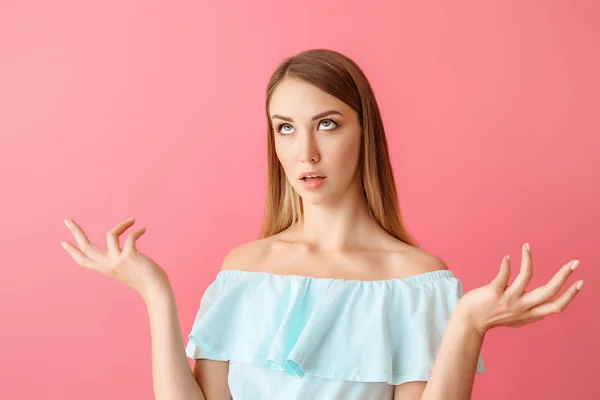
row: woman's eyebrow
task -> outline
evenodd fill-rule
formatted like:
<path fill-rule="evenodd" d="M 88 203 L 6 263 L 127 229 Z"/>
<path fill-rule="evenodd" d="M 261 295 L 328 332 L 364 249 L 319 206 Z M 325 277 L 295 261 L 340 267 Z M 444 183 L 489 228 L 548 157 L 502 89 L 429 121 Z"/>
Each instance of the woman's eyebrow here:
<path fill-rule="evenodd" d="M 312 117 L 310 121 L 314 121 L 325 116 L 336 114 L 343 116 L 341 113 L 335 110 L 330 110 L 318 114 Z M 283 116 L 276 114 L 271 116 L 271 120 L 276 118 L 290 122 L 294 122 L 292 118 Z"/>

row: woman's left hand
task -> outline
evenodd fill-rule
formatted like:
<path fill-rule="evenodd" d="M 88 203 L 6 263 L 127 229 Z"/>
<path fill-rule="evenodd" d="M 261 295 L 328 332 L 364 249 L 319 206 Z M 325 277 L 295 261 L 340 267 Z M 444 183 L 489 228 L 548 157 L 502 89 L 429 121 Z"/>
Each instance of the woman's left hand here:
<path fill-rule="evenodd" d="M 507 285 L 511 274 L 509 257 L 505 257 L 502 262 L 499 273 L 490 284 L 468 291 L 459 301 L 457 307 L 476 331 L 483 336 L 491 328 L 499 326 L 518 327 L 540 320 L 551 314 L 557 314 L 563 311 L 574 298 L 583 284 L 583 280 L 575 282 L 562 294 L 555 298 L 575 268 L 579 265 L 579 261 L 573 260 L 562 266 L 548 283 L 527 293 L 526 288 L 532 277 L 532 258 L 527 242 L 523 247 L 520 273 L 511 285 Z"/>

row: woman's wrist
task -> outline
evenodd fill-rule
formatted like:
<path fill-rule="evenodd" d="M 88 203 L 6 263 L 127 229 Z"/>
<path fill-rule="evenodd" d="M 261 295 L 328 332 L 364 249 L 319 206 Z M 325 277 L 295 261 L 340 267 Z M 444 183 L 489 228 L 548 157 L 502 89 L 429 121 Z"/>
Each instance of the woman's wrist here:
<path fill-rule="evenodd" d="M 488 330 L 486 327 L 480 326 L 475 323 L 474 319 L 469 311 L 468 306 L 464 304 L 459 300 L 451 317 L 451 322 L 453 321 L 456 325 L 465 330 L 469 331 L 483 339 Z"/>
<path fill-rule="evenodd" d="M 158 300 L 164 299 L 166 297 L 173 296 L 173 292 L 172 287 L 168 279 L 165 274 L 165 277 L 160 279 L 155 279 L 146 285 L 145 285 L 143 289 L 139 291 L 140 295 L 147 306 L 151 306 L 152 303 Z"/>

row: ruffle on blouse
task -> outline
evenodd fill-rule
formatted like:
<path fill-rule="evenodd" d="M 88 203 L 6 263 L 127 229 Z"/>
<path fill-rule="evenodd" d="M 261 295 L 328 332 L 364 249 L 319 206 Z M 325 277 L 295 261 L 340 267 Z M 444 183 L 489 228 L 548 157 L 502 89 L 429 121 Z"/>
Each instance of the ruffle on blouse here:
<path fill-rule="evenodd" d="M 223 269 L 205 291 L 186 346 L 186 354 L 193 359 L 203 358 L 248 363 L 287 373 L 299 378 L 306 374 L 329 379 L 364 382 L 385 382 L 394 385 L 409 381 L 428 381 L 448 321 L 463 290 L 462 282 L 449 270 L 439 270 L 409 277 L 375 281 L 348 280 Z M 476 372 L 484 372 L 483 358 L 480 352 Z"/>

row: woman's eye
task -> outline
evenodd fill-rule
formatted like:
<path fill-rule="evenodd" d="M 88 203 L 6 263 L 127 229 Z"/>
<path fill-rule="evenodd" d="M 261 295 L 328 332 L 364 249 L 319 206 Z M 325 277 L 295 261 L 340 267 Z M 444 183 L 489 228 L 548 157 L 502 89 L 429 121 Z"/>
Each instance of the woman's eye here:
<path fill-rule="evenodd" d="M 327 126 L 335 126 L 333 125 L 337 126 L 336 122 L 332 120 L 328 119 L 324 119 L 326 120 L 322 120 L 321 123 L 326 122 L 328 123 Z"/>
<path fill-rule="evenodd" d="M 278 125 L 277 130 L 278 133 L 282 133 L 283 129 L 286 125 L 290 126 L 292 126 L 286 123 Z M 288 133 L 287 132 L 283 132 L 284 133 Z"/>
<path fill-rule="evenodd" d="M 320 125 L 326 127 L 324 128 L 328 128 L 324 130 L 328 130 L 333 129 L 329 127 L 336 127 L 337 123 L 334 121 L 330 119 L 325 119 L 320 121 Z M 291 133 L 288 131 L 284 131 L 285 127 L 287 126 L 291 127 L 291 125 L 287 123 L 279 124 L 276 130 L 278 133 L 282 133 L 284 134 Z"/>

